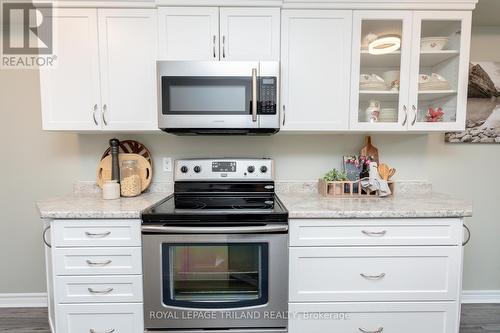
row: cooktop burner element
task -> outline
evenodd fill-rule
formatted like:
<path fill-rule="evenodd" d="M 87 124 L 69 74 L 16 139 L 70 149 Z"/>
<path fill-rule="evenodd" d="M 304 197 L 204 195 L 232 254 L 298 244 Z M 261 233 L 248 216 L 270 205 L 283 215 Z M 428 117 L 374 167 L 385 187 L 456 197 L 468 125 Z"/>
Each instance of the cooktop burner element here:
<path fill-rule="evenodd" d="M 214 224 L 229 223 L 233 224 L 286 223 L 288 219 L 288 212 L 274 192 L 274 174 L 273 161 L 268 159 L 203 159 L 201 160 L 177 160 L 175 166 L 175 179 L 174 194 L 170 196 L 155 206 L 143 212 L 142 217 L 144 224 Z"/>

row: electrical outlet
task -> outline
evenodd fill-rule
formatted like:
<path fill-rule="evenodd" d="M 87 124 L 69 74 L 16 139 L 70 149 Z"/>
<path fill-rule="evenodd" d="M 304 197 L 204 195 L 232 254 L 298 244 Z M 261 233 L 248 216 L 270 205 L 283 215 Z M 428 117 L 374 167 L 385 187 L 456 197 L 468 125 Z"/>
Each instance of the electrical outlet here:
<path fill-rule="evenodd" d="M 164 157 L 163 160 L 163 171 L 166 172 L 172 172 L 172 158 L 168 157 Z"/>

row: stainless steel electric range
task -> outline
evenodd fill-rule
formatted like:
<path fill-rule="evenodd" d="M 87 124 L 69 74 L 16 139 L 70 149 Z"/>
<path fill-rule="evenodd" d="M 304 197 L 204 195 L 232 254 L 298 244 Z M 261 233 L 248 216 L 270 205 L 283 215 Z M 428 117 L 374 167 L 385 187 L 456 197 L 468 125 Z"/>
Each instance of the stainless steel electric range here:
<path fill-rule="evenodd" d="M 268 159 L 226 159 L 193 159 L 175 161 L 175 193 L 142 214 L 145 326 L 146 330 L 185 332 L 263 333 L 286 332 L 288 291 L 288 213 L 274 191 L 274 162 Z"/>

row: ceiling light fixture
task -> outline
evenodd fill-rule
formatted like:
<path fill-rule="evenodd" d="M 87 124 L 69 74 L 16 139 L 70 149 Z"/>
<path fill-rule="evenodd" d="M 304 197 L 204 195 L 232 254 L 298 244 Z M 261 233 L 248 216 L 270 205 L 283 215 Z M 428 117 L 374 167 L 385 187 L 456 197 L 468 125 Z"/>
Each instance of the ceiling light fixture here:
<path fill-rule="evenodd" d="M 370 54 L 376 55 L 380 55 L 387 54 L 397 51 L 401 48 L 401 37 L 392 35 L 390 36 L 383 36 L 374 41 L 369 44 L 368 50 Z"/>

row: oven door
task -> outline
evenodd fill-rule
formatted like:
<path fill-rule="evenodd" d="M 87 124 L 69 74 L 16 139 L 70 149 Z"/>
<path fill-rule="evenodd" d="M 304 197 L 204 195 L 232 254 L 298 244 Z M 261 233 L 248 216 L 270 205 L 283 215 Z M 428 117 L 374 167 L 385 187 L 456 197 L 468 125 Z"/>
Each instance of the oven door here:
<path fill-rule="evenodd" d="M 158 70 L 160 98 L 159 113 L 159 125 L 161 129 L 172 132 L 190 129 L 195 130 L 226 129 L 257 129 L 264 125 L 274 125 L 279 127 L 279 120 L 275 124 L 269 120 L 269 116 L 262 117 L 259 113 L 260 102 L 259 104 L 261 66 L 260 62 L 201 62 L 170 61 L 166 62 L 158 62 Z M 278 63 L 264 63 L 263 69 L 268 79 L 275 83 L 273 87 L 277 88 Z M 277 119 L 277 113 L 273 117 Z"/>
<path fill-rule="evenodd" d="M 168 328 L 177 329 L 187 329 L 206 328 L 214 329 L 243 328 L 286 328 L 286 316 L 288 296 L 288 250 L 286 233 L 247 234 L 171 234 L 143 233 L 144 294 L 145 327 L 152 329 Z"/>

